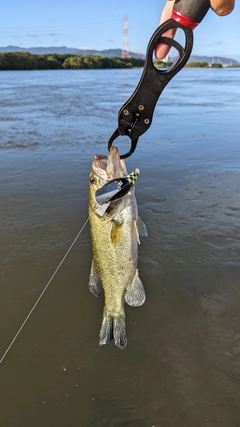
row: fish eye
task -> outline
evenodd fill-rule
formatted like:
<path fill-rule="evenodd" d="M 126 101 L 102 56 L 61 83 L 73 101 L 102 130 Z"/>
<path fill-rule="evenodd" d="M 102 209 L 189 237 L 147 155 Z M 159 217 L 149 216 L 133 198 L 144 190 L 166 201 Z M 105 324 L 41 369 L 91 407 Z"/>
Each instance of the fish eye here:
<path fill-rule="evenodd" d="M 95 182 L 95 178 L 92 174 L 89 178 L 89 182 L 90 184 L 94 184 Z"/>

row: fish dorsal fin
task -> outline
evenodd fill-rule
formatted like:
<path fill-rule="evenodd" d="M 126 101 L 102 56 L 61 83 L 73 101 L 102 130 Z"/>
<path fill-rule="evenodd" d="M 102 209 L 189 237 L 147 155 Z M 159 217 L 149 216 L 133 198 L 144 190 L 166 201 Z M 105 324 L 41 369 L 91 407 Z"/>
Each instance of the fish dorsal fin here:
<path fill-rule="evenodd" d="M 97 297 L 100 295 L 103 289 L 103 287 L 100 279 L 94 264 L 94 261 L 92 261 L 91 272 L 90 271 L 89 284 L 89 289 L 92 294 Z"/>
<path fill-rule="evenodd" d="M 125 300 L 128 305 L 135 307 L 143 305 L 145 301 L 146 297 L 144 288 L 138 274 L 138 270 L 137 269 L 132 283 L 127 291 L 125 295 Z"/>
<path fill-rule="evenodd" d="M 134 221 L 134 227 L 138 243 L 139 244 L 140 244 L 140 240 L 139 236 L 146 236 L 148 235 L 146 226 L 144 222 L 142 221 L 140 217 L 138 217 L 138 219 Z"/>

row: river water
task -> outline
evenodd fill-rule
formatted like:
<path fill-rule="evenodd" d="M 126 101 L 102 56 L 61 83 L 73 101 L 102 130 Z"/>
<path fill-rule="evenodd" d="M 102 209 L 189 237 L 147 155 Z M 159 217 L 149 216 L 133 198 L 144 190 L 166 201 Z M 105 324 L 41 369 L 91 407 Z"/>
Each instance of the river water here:
<path fill-rule="evenodd" d="M 127 161 L 129 173 L 137 167 L 141 170 L 136 189 L 139 212 L 148 229 L 149 237 L 141 239 L 139 250 L 139 272 L 147 294 L 146 304 L 139 308 L 126 307 L 128 343 L 126 350 L 121 351 L 113 345 L 98 347 L 98 335 L 101 325 L 103 298 L 95 299 L 88 289 L 88 279 L 91 262 L 91 245 L 88 224 L 0 365 L 1 410 L 0 427 L 238 427 L 240 422 L 240 149 L 239 131 L 240 103 L 240 69 L 184 69 L 170 83 L 158 101 L 151 129 L 140 138 L 136 152 Z M 58 71 L 0 72 L 0 189 L 1 193 L 0 300 L 0 359 L 6 350 L 87 218 L 88 176 L 92 157 L 97 153 L 107 154 L 107 140 L 117 125 L 117 111 L 131 94 L 140 78 L 141 70 L 56 70 Z"/>

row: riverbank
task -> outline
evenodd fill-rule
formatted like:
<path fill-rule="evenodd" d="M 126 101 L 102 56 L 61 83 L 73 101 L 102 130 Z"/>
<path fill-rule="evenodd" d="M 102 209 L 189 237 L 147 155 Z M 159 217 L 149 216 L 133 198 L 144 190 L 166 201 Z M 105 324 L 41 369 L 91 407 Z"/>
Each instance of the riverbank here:
<path fill-rule="evenodd" d="M 4 52 L 0 53 L 0 70 L 16 70 L 20 71 L 25 70 L 45 70 L 68 69 L 110 69 L 141 68 L 144 66 L 145 60 L 141 58 L 130 58 L 110 57 L 106 57 L 98 55 L 90 55 L 86 56 L 67 54 L 33 54 L 23 51 L 18 51 L 16 52 Z M 190 62 L 186 64 L 186 68 L 223 68 L 223 65 L 219 63 L 210 64 L 207 62 Z M 158 68 L 168 68 L 173 62 L 165 62 L 157 60 L 154 65 Z M 230 67 L 240 67 L 239 63 Z"/>
<path fill-rule="evenodd" d="M 17 52 L 6 52 L 0 53 L 0 70 L 19 70 L 17 71 L 25 70 L 68 69 L 111 69 L 144 67 L 144 59 L 138 58 L 105 57 L 96 55 L 84 56 L 65 54 L 44 54 L 40 55 L 32 54 L 28 52 L 19 51 Z"/>

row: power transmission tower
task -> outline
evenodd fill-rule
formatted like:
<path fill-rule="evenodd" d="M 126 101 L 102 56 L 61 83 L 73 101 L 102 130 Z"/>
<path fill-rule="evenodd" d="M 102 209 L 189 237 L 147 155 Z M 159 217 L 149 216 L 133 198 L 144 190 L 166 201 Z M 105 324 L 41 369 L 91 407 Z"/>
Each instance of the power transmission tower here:
<path fill-rule="evenodd" d="M 128 37 L 128 16 L 126 13 L 124 16 L 124 24 L 123 37 L 122 54 L 122 58 L 130 58 L 129 46 Z"/>

